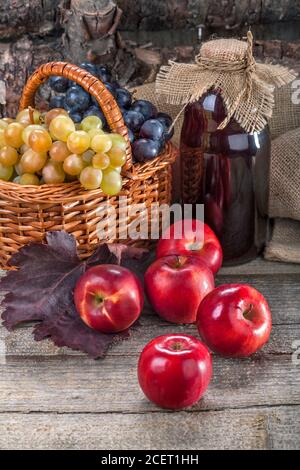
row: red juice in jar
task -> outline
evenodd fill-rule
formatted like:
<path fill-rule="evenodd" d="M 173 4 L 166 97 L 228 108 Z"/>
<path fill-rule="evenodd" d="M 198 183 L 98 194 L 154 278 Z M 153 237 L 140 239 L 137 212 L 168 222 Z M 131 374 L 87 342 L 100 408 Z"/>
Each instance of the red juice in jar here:
<path fill-rule="evenodd" d="M 255 258 L 265 242 L 267 222 L 267 206 L 268 202 L 270 154 L 270 140 L 268 128 L 259 133 L 248 133 L 232 118 L 223 130 L 217 128 L 226 117 L 223 101 L 218 91 L 211 91 L 202 96 L 198 101 L 187 105 L 185 113 L 180 145 L 181 161 L 182 203 L 204 204 L 205 222 L 214 230 L 222 245 L 225 264 L 239 264 Z"/>

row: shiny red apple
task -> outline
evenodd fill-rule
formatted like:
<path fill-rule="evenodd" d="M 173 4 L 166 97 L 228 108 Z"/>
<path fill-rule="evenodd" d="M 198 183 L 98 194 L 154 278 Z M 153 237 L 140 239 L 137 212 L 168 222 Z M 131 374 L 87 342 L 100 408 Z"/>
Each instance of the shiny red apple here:
<path fill-rule="evenodd" d="M 233 284 L 229 284 L 220 286 L 207 295 L 201 303 L 198 311 L 197 322 L 197 327 L 202 338 L 209 348 L 217 353 L 229 357 L 247 357 L 259 350 L 268 340 L 270 336 L 272 324 L 272 319 L 270 310 L 267 302 L 263 295 L 249 285 Z"/>
<path fill-rule="evenodd" d="M 197 312 L 201 301 L 210 291 L 214 289 L 214 277 L 211 271 L 201 259 L 193 256 L 166 256 L 155 261 L 148 269 L 145 274 L 145 288 L 150 302 L 157 313 L 163 318 L 168 321 L 180 324 L 196 322 Z"/>
<path fill-rule="evenodd" d="M 143 292 L 141 284 L 138 278 L 126 268 L 116 265 L 103 264 L 89 269 L 86 272 L 79 280 L 75 288 L 74 297 L 76 308 L 83 321 L 90 327 L 104 333 L 114 333 L 122 331 L 130 327 L 136 321 L 140 314 L 143 306 Z"/>
<path fill-rule="evenodd" d="M 158 243 L 156 252 L 157 258 L 160 258 L 169 255 L 191 255 L 196 256 L 203 260 L 214 274 L 221 268 L 223 257 L 222 249 L 219 240 L 209 226 L 197 219 L 187 219 L 178 221 L 167 229 Z"/>
<path fill-rule="evenodd" d="M 157 337 L 148 343 L 140 355 L 138 366 L 138 378 L 141 388 L 148 399 L 163 408 L 174 409 L 181 409 L 192 405 L 198 401 L 206 391 L 212 376 L 212 361 L 210 353 L 204 344 L 197 339 L 188 335 L 172 334 Z"/>

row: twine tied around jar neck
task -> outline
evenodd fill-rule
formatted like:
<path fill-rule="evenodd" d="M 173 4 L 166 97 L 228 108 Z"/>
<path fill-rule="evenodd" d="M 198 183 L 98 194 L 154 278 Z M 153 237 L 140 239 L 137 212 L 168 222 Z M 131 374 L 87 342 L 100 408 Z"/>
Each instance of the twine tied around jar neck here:
<path fill-rule="evenodd" d="M 261 131 L 266 125 L 269 118 L 271 117 L 274 105 L 274 92 L 275 86 L 282 86 L 292 81 L 296 76 L 294 72 L 282 66 L 257 63 L 253 56 L 253 34 L 248 30 L 246 42 L 233 39 L 222 39 L 209 41 L 203 44 L 199 52 L 196 56 L 194 64 L 182 64 L 170 61 L 168 66 L 162 66 L 156 80 L 156 92 L 166 99 L 167 103 L 177 105 L 181 104 L 185 105 L 182 112 L 188 104 L 197 101 L 202 95 L 210 90 L 219 90 L 222 97 L 226 111 L 226 117 L 218 128 L 224 129 L 232 117 L 248 132 Z"/>

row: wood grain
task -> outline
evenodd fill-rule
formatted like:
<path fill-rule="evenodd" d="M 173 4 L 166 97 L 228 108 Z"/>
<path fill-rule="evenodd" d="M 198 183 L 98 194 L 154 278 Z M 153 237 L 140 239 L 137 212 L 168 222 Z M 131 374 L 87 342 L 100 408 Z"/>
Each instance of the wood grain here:
<path fill-rule="evenodd" d="M 130 414 L 65 414 L 61 415 L 51 414 L 35 414 L 26 415 L 14 413 L 5 413 L 0 415 L 0 427 L 3 431 L 0 435 L 0 449 L 71 449 L 124 450 L 130 449 L 173 450 L 188 449 L 192 450 L 211 449 L 276 449 L 280 447 L 284 449 L 300 449 L 300 406 L 270 408 L 264 407 L 245 410 L 229 410 L 221 412 L 206 412 L 188 413 L 184 412 L 170 413 Z"/>
<path fill-rule="evenodd" d="M 6 364 L 0 366 L 0 412 L 72 412 L 141 412 L 158 411 L 157 407 L 146 400 L 140 390 L 136 374 L 138 357 L 108 357 L 102 361 L 93 361 L 86 358 L 70 357 L 7 358 Z M 206 396 L 193 409 L 217 410 L 228 408 L 269 405 L 300 404 L 300 366 L 293 366 L 290 355 L 261 355 L 244 360 L 232 360 L 214 357 L 214 377 Z"/>
<path fill-rule="evenodd" d="M 82 356 L 86 357 L 86 354 L 79 351 L 74 351 L 65 347 L 61 348 L 57 347 L 49 340 L 38 342 L 34 341 L 31 326 L 19 328 L 11 332 L 0 326 L 0 341 L 2 340 L 5 346 L 5 351 L 6 357 L 31 356 Z M 138 356 L 147 342 L 157 336 L 170 333 L 183 333 L 198 336 L 197 328 L 193 325 L 173 325 L 162 321 L 153 315 L 141 318 L 141 326 L 132 332 L 129 340 L 118 343 L 111 348 L 108 352 L 108 356 Z M 294 350 L 293 345 L 294 341 L 300 340 L 300 324 L 288 325 L 274 325 L 273 327 L 271 339 L 260 354 L 292 354 Z"/>

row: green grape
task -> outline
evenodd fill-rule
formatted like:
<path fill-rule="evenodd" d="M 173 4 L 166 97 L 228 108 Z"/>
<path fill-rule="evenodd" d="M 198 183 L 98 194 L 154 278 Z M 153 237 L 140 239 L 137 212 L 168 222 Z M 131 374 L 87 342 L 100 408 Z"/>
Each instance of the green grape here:
<path fill-rule="evenodd" d="M 13 166 L 5 166 L 0 163 L 0 179 L 5 181 L 9 181 L 11 178 L 13 174 L 13 170 L 14 170 Z"/>
<path fill-rule="evenodd" d="M 91 141 L 95 136 L 96 135 L 103 135 L 105 134 L 103 130 L 101 129 L 90 129 L 92 130 L 88 131 L 89 137 L 90 135 Z"/>
<path fill-rule="evenodd" d="M 15 122 L 14 119 L 6 117 L 7 118 L 3 118 L 2 121 L 7 122 L 5 123 L 9 124 L 13 122 Z"/>
<path fill-rule="evenodd" d="M 92 116 L 88 116 L 83 119 L 80 126 L 82 130 L 88 132 L 93 129 L 102 129 L 103 125 L 101 119 L 97 116 L 90 115 Z"/>
<path fill-rule="evenodd" d="M 0 119 L 0 129 L 5 129 L 8 125 L 8 123 L 2 119 Z"/>
<path fill-rule="evenodd" d="M 118 147 L 114 147 L 116 148 L 113 148 L 108 152 L 107 153 L 110 159 L 110 165 L 113 167 L 122 167 L 126 162 L 126 154 L 124 150 Z"/>
<path fill-rule="evenodd" d="M 98 169 L 96 169 L 90 166 L 84 168 L 80 175 L 80 181 L 83 187 L 87 190 L 92 190 L 100 188 L 101 183 L 102 179 L 102 171 Z"/>
<path fill-rule="evenodd" d="M 68 136 L 73 132 L 75 132 L 75 125 L 73 121 L 67 116 L 61 115 L 59 115 L 53 119 L 50 124 L 49 128 L 50 134 L 53 140 L 60 140 L 64 142 L 67 142 Z"/>
<path fill-rule="evenodd" d="M 78 130 L 74 132 L 69 135 L 67 142 L 68 149 L 69 149 L 71 153 L 77 154 L 81 154 L 86 151 L 87 151 L 90 145 L 90 141 L 91 141 L 89 134 L 87 132 Z"/>
<path fill-rule="evenodd" d="M 5 138 L 4 135 L 4 129 L 0 128 L 0 148 L 4 147 L 6 144 Z"/>
<path fill-rule="evenodd" d="M 19 184 L 24 185 L 39 185 L 40 183 L 39 177 L 34 174 L 24 173 L 23 175 L 19 177 Z"/>
<path fill-rule="evenodd" d="M 113 169 L 108 168 L 108 169 L 103 171 L 103 176 L 101 184 L 101 188 L 104 193 L 110 196 L 112 196 L 116 195 L 121 191 L 122 187 L 122 179 L 119 173 Z"/>
<path fill-rule="evenodd" d="M 107 168 L 110 169 L 117 171 L 120 175 L 122 171 L 122 167 L 114 167 L 111 166 Z"/>
<path fill-rule="evenodd" d="M 72 154 L 67 157 L 63 163 L 63 168 L 65 173 L 72 176 L 76 176 L 80 174 L 84 167 L 85 166 L 81 156 L 76 154 Z"/>
<path fill-rule="evenodd" d="M 24 126 L 17 122 L 13 122 L 8 125 L 4 130 L 4 136 L 6 144 L 12 147 L 17 148 L 21 147 L 24 142 L 23 143 L 22 135 L 24 128 Z"/>
<path fill-rule="evenodd" d="M 19 151 L 21 155 L 27 151 L 27 149 L 28 151 L 30 147 L 28 145 L 24 144 L 20 147 Z"/>
<path fill-rule="evenodd" d="M 112 148 L 119 148 L 125 151 L 127 146 L 125 138 L 121 135 L 116 133 L 112 133 L 111 132 L 110 137 L 112 141 Z"/>
<path fill-rule="evenodd" d="M 33 124 L 35 125 L 29 125 L 26 127 L 25 128 L 22 133 L 22 138 L 24 142 L 28 147 L 29 145 L 29 137 L 32 131 L 35 130 L 44 130 L 44 129 L 41 125 L 37 125 Z"/>
<path fill-rule="evenodd" d="M 42 121 L 40 121 L 41 116 L 40 112 L 35 109 L 29 110 L 31 109 L 27 108 L 18 113 L 16 117 L 16 121 L 25 126 L 32 124 L 38 124 Z"/>
<path fill-rule="evenodd" d="M 107 154 L 103 153 L 98 153 L 94 155 L 92 159 L 92 163 L 93 167 L 98 169 L 102 170 L 107 169 L 110 164 L 110 160 Z"/>
<path fill-rule="evenodd" d="M 19 177 L 20 176 L 24 173 L 23 167 L 22 169 L 21 159 L 14 167 L 15 171 Z"/>
<path fill-rule="evenodd" d="M 85 164 L 89 164 L 89 166 L 92 162 L 93 156 L 94 158 L 95 152 L 92 150 L 90 149 L 88 150 L 81 155 L 83 160 Z"/>
<path fill-rule="evenodd" d="M 52 140 L 48 132 L 44 129 L 40 129 L 36 130 L 32 130 L 32 131 L 29 135 L 28 142 L 30 147 L 35 151 L 41 153 L 48 152 L 50 149 L 52 145 Z"/>
<path fill-rule="evenodd" d="M 105 153 L 109 151 L 111 149 L 112 145 L 112 141 L 109 134 L 105 134 L 101 135 L 98 134 L 93 137 L 91 141 L 91 148 L 97 153 Z"/>
<path fill-rule="evenodd" d="M 41 170 L 44 166 L 47 160 L 47 155 L 42 153 L 35 152 L 34 150 L 30 149 L 29 148 L 22 156 L 20 160 L 21 167 L 23 173 L 35 173 Z"/>
<path fill-rule="evenodd" d="M 65 174 L 63 170 L 62 163 L 57 162 L 53 161 L 50 160 L 44 167 L 42 171 L 42 175 L 44 184 L 60 184 L 64 182 L 65 180 Z"/>
<path fill-rule="evenodd" d="M 52 160 L 59 162 L 63 162 L 67 157 L 70 153 L 66 143 L 61 141 L 57 141 L 53 143 L 49 152 L 49 154 Z"/>
<path fill-rule="evenodd" d="M 60 115 L 64 115 L 68 117 L 68 115 L 67 111 L 62 108 L 53 108 L 45 114 L 44 119 L 46 125 L 49 129 L 50 124 L 54 118 Z"/>
<path fill-rule="evenodd" d="M 12 166 L 16 164 L 18 160 L 19 156 L 17 151 L 13 147 L 5 146 L 0 151 L 0 163 L 4 166 Z"/>

